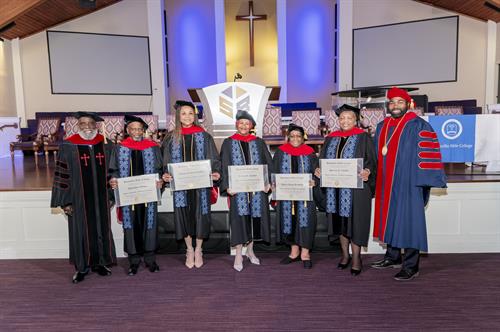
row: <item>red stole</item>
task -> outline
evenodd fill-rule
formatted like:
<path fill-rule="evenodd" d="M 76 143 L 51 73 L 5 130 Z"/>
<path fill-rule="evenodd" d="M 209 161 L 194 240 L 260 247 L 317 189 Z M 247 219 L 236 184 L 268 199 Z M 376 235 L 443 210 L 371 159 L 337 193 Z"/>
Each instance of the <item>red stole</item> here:
<path fill-rule="evenodd" d="M 229 137 L 232 138 L 232 139 L 242 141 L 247 143 L 256 139 L 257 137 L 254 135 L 249 134 L 249 135 L 244 136 L 238 133 L 236 133 L 233 135 Z"/>
<path fill-rule="evenodd" d="M 98 134 L 91 140 L 87 140 L 83 138 L 77 133 L 65 139 L 68 141 L 74 144 L 81 145 L 95 145 L 101 142 L 103 142 L 104 138 L 102 135 Z"/>
<path fill-rule="evenodd" d="M 193 133 L 203 132 L 204 130 L 204 129 L 198 126 L 194 125 L 190 126 L 192 127 L 182 127 L 181 130 L 181 134 L 184 135 L 195 134 Z"/>
<path fill-rule="evenodd" d="M 302 146 L 297 147 L 293 147 L 290 143 L 287 143 L 280 146 L 279 147 L 280 150 L 284 152 L 293 156 L 302 156 L 309 155 L 313 153 L 314 153 L 314 149 L 309 146 L 305 144 L 300 145 Z"/>
<path fill-rule="evenodd" d="M 346 137 L 361 134 L 365 132 L 360 128 L 356 127 L 353 128 L 347 131 L 341 131 L 341 130 L 330 133 L 327 137 Z"/>
<path fill-rule="evenodd" d="M 140 141 L 136 141 L 134 140 L 130 137 L 127 138 L 121 142 L 121 145 L 133 150 L 138 150 L 142 151 L 149 148 L 153 147 L 158 145 L 156 143 L 148 139 L 144 139 Z"/>

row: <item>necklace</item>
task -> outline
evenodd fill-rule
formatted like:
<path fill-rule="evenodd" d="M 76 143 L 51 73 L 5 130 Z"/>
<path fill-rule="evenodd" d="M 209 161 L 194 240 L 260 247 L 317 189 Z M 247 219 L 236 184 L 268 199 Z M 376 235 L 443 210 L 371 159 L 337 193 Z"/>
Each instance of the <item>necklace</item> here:
<path fill-rule="evenodd" d="M 398 129 L 399 126 L 403 121 L 406 114 L 401 118 L 401 119 L 396 126 L 395 130 L 392 133 L 388 140 L 387 141 L 387 137 L 389 129 L 389 124 L 388 124 L 386 132 L 385 131 L 384 145 L 382 148 L 381 152 L 383 156 L 386 156 L 388 152 L 388 145 L 394 135 L 394 134 Z M 390 122 L 392 119 L 392 118 L 388 121 Z"/>

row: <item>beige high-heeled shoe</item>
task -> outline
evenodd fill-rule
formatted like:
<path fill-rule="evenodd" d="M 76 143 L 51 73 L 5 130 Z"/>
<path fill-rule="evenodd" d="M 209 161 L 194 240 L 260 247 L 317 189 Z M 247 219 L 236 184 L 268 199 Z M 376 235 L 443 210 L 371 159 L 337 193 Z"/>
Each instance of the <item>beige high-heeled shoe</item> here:
<path fill-rule="evenodd" d="M 194 249 L 192 248 L 188 248 L 186 251 L 186 260 L 185 264 L 187 268 L 192 269 L 195 265 L 195 258 Z"/>
<path fill-rule="evenodd" d="M 194 266 L 197 268 L 201 268 L 203 265 L 204 264 L 203 259 L 203 253 L 201 247 L 200 249 L 196 248 L 194 252 Z"/>
<path fill-rule="evenodd" d="M 252 264 L 256 265 L 260 265 L 260 261 L 259 258 L 256 257 L 254 253 L 249 254 L 248 251 L 245 255 L 250 261 Z"/>
<path fill-rule="evenodd" d="M 241 259 L 240 263 L 237 263 L 236 261 L 237 257 L 235 257 L 235 261 L 234 262 L 233 267 L 236 271 L 240 272 L 242 271 L 244 266 L 243 265 L 243 257 L 241 257 Z"/>

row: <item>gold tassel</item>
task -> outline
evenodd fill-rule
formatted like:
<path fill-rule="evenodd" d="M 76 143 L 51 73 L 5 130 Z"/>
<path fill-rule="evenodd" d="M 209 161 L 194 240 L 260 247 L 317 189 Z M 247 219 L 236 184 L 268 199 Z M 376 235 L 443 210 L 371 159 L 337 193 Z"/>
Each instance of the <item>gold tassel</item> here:
<path fill-rule="evenodd" d="M 194 105 L 195 114 L 198 115 L 199 113 L 198 109 L 196 105 Z"/>
<path fill-rule="evenodd" d="M 106 129 L 106 124 L 103 120 L 102 130 L 102 134 L 104 138 L 104 143 L 107 144 Z"/>
<path fill-rule="evenodd" d="M 295 206 L 293 200 L 292 203 L 292 215 L 295 215 Z"/>
<path fill-rule="evenodd" d="M 307 208 L 307 201 L 304 201 L 304 208 Z"/>

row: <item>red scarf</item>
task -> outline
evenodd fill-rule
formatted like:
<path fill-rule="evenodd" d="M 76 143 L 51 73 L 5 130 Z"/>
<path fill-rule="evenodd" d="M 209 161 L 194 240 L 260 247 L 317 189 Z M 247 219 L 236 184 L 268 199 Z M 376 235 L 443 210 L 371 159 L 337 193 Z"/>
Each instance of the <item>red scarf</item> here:
<path fill-rule="evenodd" d="M 251 134 L 244 136 L 238 133 L 236 133 L 233 135 L 229 137 L 232 138 L 232 139 L 242 141 L 247 143 L 256 139 L 257 138 L 256 136 Z"/>
<path fill-rule="evenodd" d="M 130 137 L 127 138 L 121 142 L 121 145 L 133 150 L 138 150 L 142 151 L 149 148 L 156 146 L 157 146 L 157 143 L 148 139 L 144 139 L 140 141 L 136 141 L 134 140 Z"/>
<path fill-rule="evenodd" d="M 74 144 L 81 145 L 95 145 L 103 141 L 104 139 L 103 135 L 98 134 L 92 139 L 91 140 L 87 140 L 83 138 L 77 133 L 65 139 L 68 141 Z"/>
<path fill-rule="evenodd" d="M 194 125 L 190 126 L 192 127 L 182 127 L 181 130 L 181 134 L 184 135 L 195 134 L 193 133 L 203 132 L 204 130 L 204 129 L 198 126 Z"/>
<path fill-rule="evenodd" d="M 300 145 L 302 146 L 297 147 L 293 147 L 290 143 L 287 143 L 280 146 L 279 147 L 280 150 L 284 152 L 293 156 L 302 156 L 309 155 L 313 153 L 314 153 L 314 149 L 309 146 L 305 144 Z"/>
<path fill-rule="evenodd" d="M 360 134 L 364 133 L 364 129 L 363 131 L 362 129 L 357 127 L 353 127 L 353 128 L 347 131 L 341 131 L 341 130 L 330 133 L 327 137 L 346 137 Z"/>

